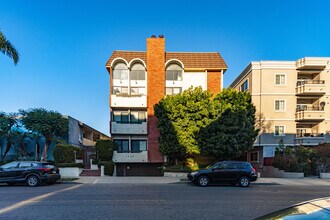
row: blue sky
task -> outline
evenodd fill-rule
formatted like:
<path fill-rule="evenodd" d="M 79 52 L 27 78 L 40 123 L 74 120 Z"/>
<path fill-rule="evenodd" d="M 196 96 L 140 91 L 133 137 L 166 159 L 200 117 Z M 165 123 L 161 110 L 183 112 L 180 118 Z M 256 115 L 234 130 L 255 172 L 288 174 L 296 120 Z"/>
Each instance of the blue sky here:
<path fill-rule="evenodd" d="M 204 52 L 213 51 L 220 52 L 229 67 L 225 75 L 224 85 L 226 88 L 251 61 L 264 60 L 294 60 L 307 56 L 330 56 L 330 20 L 329 15 L 330 1 L 305 1 L 267 0 L 239 1 L 207 0 L 201 1 L 189 0 L 145 1 L 57 0 L 50 1 L 34 0 L 29 1 L 1 0 L 0 11 L 0 29 L 17 49 L 21 55 L 21 59 L 16 67 L 8 57 L 0 54 L 0 111 L 11 112 L 36 107 L 41 107 L 74 117 L 91 126 L 107 134 L 109 133 L 109 76 L 105 68 L 105 63 L 114 50 L 132 50 L 145 51 L 147 36 L 162 34 L 166 37 L 166 51 L 195 51 Z"/>

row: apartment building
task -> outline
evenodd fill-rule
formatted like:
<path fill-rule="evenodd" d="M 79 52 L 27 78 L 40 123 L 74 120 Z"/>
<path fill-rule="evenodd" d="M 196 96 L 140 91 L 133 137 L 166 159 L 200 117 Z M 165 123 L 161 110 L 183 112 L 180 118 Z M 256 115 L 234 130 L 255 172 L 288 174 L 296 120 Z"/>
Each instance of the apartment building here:
<path fill-rule="evenodd" d="M 117 176 L 162 175 L 160 168 L 164 162 L 164 158 L 159 151 L 158 139 L 159 135 L 157 128 L 157 119 L 154 115 L 154 105 L 158 103 L 165 95 L 172 95 L 180 93 L 191 86 L 195 87 L 200 86 L 204 89 L 207 89 L 214 93 L 218 93 L 223 87 L 223 75 L 227 68 L 227 66 L 218 52 L 165 52 L 165 39 L 161 34 L 159 37 L 153 36 L 146 39 L 146 51 L 114 51 L 106 64 L 106 68 L 110 76 L 110 94 L 109 98 L 111 119 L 110 122 L 110 132 L 116 148 L 114 154 L 113 159 L 116 164 L 115 172 Z"/>
<path fill-rule="evenodd" d="M 230 86 L 240 91 L 248 91 L 252 96 L 252 101 L 256 107 L 256 116 L 261 132 L 255 143 L 255 149 L 247 154 L 249 161 L 261 165 L 271 165 L 275 149 L 281 141 L 285 145 L 299 145 L 312 146 L 320 144 L 318 143 L 330 142 L 330 58 L 307 57 L 293 61 L 265 61 L 251 62 L 235 80 Z"/>

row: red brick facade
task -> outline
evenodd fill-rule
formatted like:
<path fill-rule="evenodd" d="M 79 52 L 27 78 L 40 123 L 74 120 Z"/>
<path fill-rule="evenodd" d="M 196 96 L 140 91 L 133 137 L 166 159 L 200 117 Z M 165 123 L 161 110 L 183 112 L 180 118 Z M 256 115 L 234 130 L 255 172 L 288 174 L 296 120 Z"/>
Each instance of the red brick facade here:
<path fill-rule="evenodd" d="M 214 94 L 214 95 L 220 92 L 221 80 L 221 75 L 222 73 L 218 71 L 216 72 L 212 72 L 208 71 L 207 74 L 207 86 L 208 90 Z"/>
<path fill-rule="evenodd" d="M 159 102 L 163 98 L 165 94 L 165 38 L 147 38 L 147 76 L 148 84 L 147 89 L 148 93 L 147 100 L 148 109 L 147 107 L 148 119 L 148 133 L 147 137 L 148 141 L 148 158 L 149 162 L 163 162 L 163 157 L 159 151 L 159 146 L 158 141 L 159 133 L 156 125 L 157 123 L 157 119 L 154 115 L 154 110 L 153 106 Z"/>

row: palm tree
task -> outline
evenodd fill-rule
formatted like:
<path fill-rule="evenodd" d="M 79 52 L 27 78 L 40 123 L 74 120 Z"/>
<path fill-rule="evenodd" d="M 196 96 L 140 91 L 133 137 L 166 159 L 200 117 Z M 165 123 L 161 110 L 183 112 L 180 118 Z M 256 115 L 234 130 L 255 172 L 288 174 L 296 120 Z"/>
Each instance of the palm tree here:
<path fill-rule="evenodd" d="M 18 63 L 19 59 L 19 54 L 18 52 L 12 44 L 6 38 L 4 34 L 0 31 L 0 51 L 4 54 L 8 56 L 13 59 L 15 66 Z"/>

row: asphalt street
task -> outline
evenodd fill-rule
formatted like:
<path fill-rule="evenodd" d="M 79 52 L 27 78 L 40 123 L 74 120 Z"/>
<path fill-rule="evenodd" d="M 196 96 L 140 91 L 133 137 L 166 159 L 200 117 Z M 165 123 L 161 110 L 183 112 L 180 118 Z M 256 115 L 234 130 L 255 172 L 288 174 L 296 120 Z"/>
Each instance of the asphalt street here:
<path fill-rule="evenodd" d="M 323 197 L 330 196 L 330 186 L 324 185 L 313 186 L 307 185 L 252 184 L 247 188 L 227 186 L 211 186 L 204 188 L 195 186 L 189 183 L 164 183 L 160 184 L 144 183 L 113 183 L 109 184 L 101 183 L 97 184 L 89 183 L 60 183 L 49 186 L 31 187 L 22 185 L 18 186 L 12 186 L 0 185 L 0 219 L 125 219 L 143 220 L 152 219 L 252 219 L 261 215 L 307 200 Z"/>

